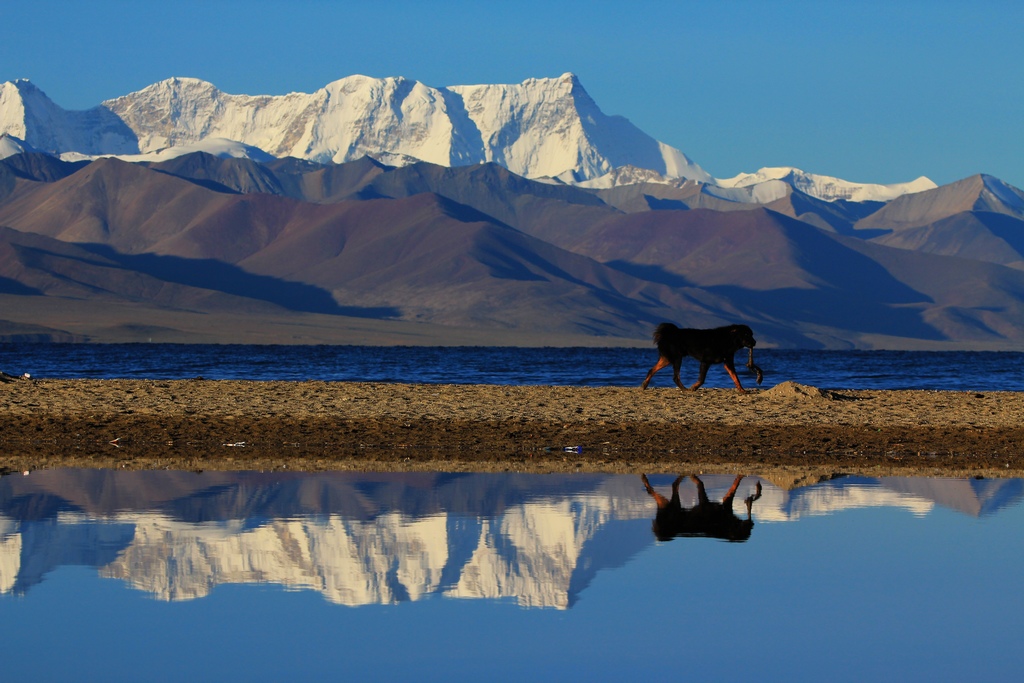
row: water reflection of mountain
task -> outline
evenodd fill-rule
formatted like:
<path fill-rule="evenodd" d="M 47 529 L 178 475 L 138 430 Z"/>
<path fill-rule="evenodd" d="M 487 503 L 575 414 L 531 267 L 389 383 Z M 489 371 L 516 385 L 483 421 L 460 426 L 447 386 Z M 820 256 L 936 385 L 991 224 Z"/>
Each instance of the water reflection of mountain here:
<path fill-rule="evenodd" d="M 351 605 L 400 602 L 437 594 L 453 597 L 515 598 L 522 605 L 567 608 L 600 568 L 619 566 L 651 541 L 645 532 L 648 503 L 633 478 L 594 476 L 550 477 L 473 474 L 303 474 L 143 472 L 63 470 L 0 478 L 0 591 L 23 592 L 43 579 L 46 572 L 63 565 L 97 566 L 103 576 L 120 578 L 165 600 L 204 597 L 216 584 L 270 582 L 297 589 L 316 589 L 331 601 Z"/>
<path fill-rule="evenodd" d="M 57 470 L 0 478 L 0 593 L 23 593 L 57 567 L 72 565 L 96 566 L 102 576 L 119 578 L 164 600 L 201 598 L 219 584 L 265 582 L 300 590 L 316 590 L 333 602 L 348 605 L 393 603 L 427 597 L 513 599 L 521 605 L 568 608 L 601 569 L 620 566 L 654 540 L 649 527 L 655 510 L 638 477 L 594 475 L 402 474 L 328 473 L 310 474 L 256 473 L 118 472 L 95 470 Z M 936 503 L 971 515 L 988 515 L 1022 499 L 1022 481 L 898 479 L 873 480 L 846 478 L 786 492 L 767 483 L 754 515 L 756 521 L 780 521 L 864 506 L 895 505 L 925 515 Z M 710 494 L 726 490 L 732 477 L 703 477 Z M 680 497 L 693 501 L 696 489 L 684 485 Z M 652 478 L 657 486 L 667 486 L 672 477 Z M 752 488 L 757 480 L 750 478 L 742 486 Z"/>
<path fill-rule="evenodd" d="M 1024 479 L 960 479 L 912 477 L 892 477 L 879 479 L 860 477 L 843 477 L 786 491 L 778 489 L 766 491 L 765 500 L 759 504 L 757 518 L 763 521 L 793 521 L 805 516 L 826 515 L 846 510 L 870 507 L 893 507 L 904 508 L 916 515 L 927 515 L 937 505 L 973 516 L 987 516 L 1024 499 Z"/>

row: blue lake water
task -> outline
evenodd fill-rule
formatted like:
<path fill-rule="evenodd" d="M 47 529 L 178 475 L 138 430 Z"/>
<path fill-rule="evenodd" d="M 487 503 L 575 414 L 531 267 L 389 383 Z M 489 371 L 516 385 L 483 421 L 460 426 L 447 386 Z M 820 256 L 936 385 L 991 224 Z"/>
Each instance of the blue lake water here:
<path fill-rule="evenodd" d="M 653 348 L 558 348 L 287 346 L 138 344 L 14 344 L 0 344 L 0 371 L 18 375 L 26 373 L 38 378 L 130 378 L 185 379 L 199 376 L 212 379 L 363 381 L 470 384 L 638 386 L 658 356 Z M 975 391 L 1020 390 L 1024 387 L 1024 352 L 997 352 L 826 351 L 755 349 L 755 361 L 764 371 L 764 389 L 788 380 L 828 389 L 914 389 Z M 708 374 L 707 387 L 732 387 L 723 368 L 713 367 Z M 755 387 L 753 375 L 744 368 L 746 352 L 736 354 L 741 379 L 747 387 Z M 696 380 L 698 364 L 691 359 L 685 361 L 681 375 L 687 385 Z M 672 386 L 670 368 L 657 374 L 651 386 Z"/>
<path fill-rule="evenodd" d="M 1020 586 L 1024 485 L 1021 480 L 890 479 L 842 478 L 788 491 L 752 476 L 740 481 L 730 516 L 745 521 L 745 498 L 755 496 L 745 542 L 729 542 L 700 534 L 726 512 L 717 507 L 688 526 L 688 535 L 658 542 L 651 530 L 658 506 L 635 475 L 577 475 L 115 472 L 96 470 L 52 470 L 0 478 L 0 638 L 4 644 L 3 680 L 203 681 L 358 680 L 633 680 L 640 676 L 723 681 L 1014 680 L 1024 668 L 1024 593 Z M 699 502 L 696 483 L 688 479 L 679 486 L 679 510 L 692 515 Z M 734 478 L 703 476 L 709 503 L 720 502 Z M 669 496 L 672 476 L 650 476 L 654 490 Z"/>

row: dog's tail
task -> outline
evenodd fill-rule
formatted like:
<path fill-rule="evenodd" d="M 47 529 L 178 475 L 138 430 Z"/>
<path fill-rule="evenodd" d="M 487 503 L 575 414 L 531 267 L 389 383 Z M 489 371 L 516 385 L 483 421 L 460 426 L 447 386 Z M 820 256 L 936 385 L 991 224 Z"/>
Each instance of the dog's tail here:
<path fill-rule="evenodd" d="M 679 330 L 677 326 L 672 323 L 664 322 L 657 326 L 653 334 L 653 342 L 656 346 L 660 346 L 661 342 L 666 336 L 670 335 Z"/>

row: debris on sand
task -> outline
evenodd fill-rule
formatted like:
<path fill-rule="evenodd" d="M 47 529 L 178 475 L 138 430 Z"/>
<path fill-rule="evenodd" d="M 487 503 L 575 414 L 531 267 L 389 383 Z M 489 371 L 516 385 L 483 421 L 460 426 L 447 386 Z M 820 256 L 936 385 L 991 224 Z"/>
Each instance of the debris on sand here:
<path fill-rule="evenodd" d="M 834 393 L 820 388 L 791 381 L 785 381 L 764 392 L 765 394 L 774 398 L 801 398 L 834 400 L 836 397 Z"/>

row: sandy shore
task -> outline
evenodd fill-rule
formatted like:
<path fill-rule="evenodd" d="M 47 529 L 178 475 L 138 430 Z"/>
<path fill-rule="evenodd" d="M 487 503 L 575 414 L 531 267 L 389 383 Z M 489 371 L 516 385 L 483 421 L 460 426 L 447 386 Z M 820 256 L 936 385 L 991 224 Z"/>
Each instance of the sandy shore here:
<path fill-rule="evenodd" d="M 844 473 L 967 476 L 1023 476 L 1024 394 L 1016 392 L 853 391 L 831 392 L 789 382 L 744 394 L 726 388 L 684 392 L 669 388 L 567 387 L 299 382 L 8 379 L 0 384 L 0 468 L 13 472 L 46 467 L 104 467 L 198 469 L 319 469 L 487 471 L 743 472 L 799 479 Z"/>

